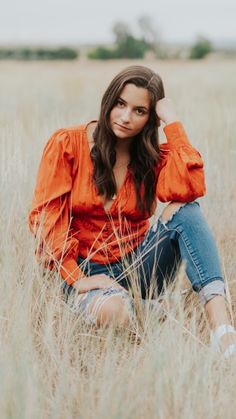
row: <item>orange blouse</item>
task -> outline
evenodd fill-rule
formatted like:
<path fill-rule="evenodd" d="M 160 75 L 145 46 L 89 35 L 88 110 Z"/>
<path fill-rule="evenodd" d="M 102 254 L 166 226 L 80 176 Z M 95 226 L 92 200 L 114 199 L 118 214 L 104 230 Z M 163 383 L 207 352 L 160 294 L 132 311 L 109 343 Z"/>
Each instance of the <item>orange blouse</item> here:
<path fill-rule="evenodd" d="M 92 180 L 93 168 L 86 130 L 87 125 L 80 126 L 59 130 L 52 135 L 45 147 L 39 168 L 32 206 L 29 216 L 30 229 L 40 241 L 36 252 L 38 259 L 43 258 L 50 267 L 55 266 L 69 285 L 83 275 L 76 261 L 79 255 L 99 263 L 110 263 L 116 261 L 136 247 L 142 241 L 149 226 L 148 214 L 144 217 L 135 209 L 136 197 L 131 171 L 127 169 L 126 178 L 109 211 L 105 211 L 102 200 Z M 174 201 L 190 202 L 205 194 L 206 189 L 204 179 L 203 162 L 199 152 L 192 147 L 180 122 L 173 122 L 164 127 L 167 143 L 160 145 L 161 157 L 157 169 L 158 178 L 156 191 L 157 199 L 163 202 Z"/>

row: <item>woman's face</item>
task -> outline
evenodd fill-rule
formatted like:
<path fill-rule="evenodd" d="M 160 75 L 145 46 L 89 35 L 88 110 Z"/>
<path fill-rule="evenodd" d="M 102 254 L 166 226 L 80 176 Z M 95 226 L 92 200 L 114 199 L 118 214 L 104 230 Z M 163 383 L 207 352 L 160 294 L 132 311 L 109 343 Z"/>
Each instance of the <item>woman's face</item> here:
<path fill-rule="evenodd" d="M 143 129 L 149 118 L 150 110 L 150 99 L 148 90 L 144 88 L 135 86 L 135 85 L 130 83 L 126 84 L 117 100 L 117 101 L 110 113 L 110 126 L 116 137 L 120 139 L 124 139 L 131 138 L 138 134 Z"/>

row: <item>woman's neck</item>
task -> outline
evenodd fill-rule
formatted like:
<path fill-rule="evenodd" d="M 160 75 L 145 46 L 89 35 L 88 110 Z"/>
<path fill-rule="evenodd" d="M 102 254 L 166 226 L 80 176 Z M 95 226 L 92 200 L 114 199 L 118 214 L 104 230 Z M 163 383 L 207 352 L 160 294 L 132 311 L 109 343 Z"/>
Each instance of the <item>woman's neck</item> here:
<path fill-rule="evenodd" d="M 121 139 L 123 140 L 117 139 L 116 146 L 116 152 L 118 156 L 123 156 L 129 154 L 130 154 L 130 150 L 132 142 L 132 138 L 128 139 Z"/>

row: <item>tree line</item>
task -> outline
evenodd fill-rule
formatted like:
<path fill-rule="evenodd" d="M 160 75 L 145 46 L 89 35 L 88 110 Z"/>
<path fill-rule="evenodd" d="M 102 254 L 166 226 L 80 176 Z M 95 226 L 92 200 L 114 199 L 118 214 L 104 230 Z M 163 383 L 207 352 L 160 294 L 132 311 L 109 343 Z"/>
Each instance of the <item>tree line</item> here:
<path fill-rule="evenodd" d="M 28 60 L 70 60 L 77 59 L 79 54 L 78 51 L 72 48 L 65 47 L 53 48 L 47 48 L 21 47 L 23 48 L 17 47 L 19 48 L 0 48 L 0 59 L 5 59 Z"/>
<path fill-rule="evenodd" d="M 151 53 L 154 57 L 159 59 L 178 58 L 182 58 L 182 53 L 181 48 L 173 51 L 164 44 L 158 31 L 150 16 L 143 16 L 138 19 L 139 36 L 135 35 L 127 24 L 123 22 L 116 22 L 112 29 L 114 40 L 113 46 L 108 46 L 101 45 L 87 52 L 87 58 L 92 59 L 107 60 L 112 59 L 143 59 L 147 53 Z M 0 59 L 38 60 L 74 60 L 79 58 L 80 53 L 78 49 L 65 47 L 55 48 L 33 48 L 35 47 L 21 48 L 0 48 Z M 213 49 L 211 41 L 201 35 L 189 49 L 184 58 L 197 59 L 201 59 L 207 56 Z"/>

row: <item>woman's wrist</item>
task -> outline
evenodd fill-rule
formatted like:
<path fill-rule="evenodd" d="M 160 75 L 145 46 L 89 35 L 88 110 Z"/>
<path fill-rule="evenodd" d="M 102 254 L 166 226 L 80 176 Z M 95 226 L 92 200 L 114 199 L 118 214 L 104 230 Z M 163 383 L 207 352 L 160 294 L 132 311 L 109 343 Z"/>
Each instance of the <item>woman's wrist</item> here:
<path fill-rule="evenodd" d="M 93 289 L 97 287 L 96 280 L 92 277 L 88 276 L 84 276 L 82 277 L 81 277 L 76 281 L 73 284 L 73 286 L 78 294 L 80 294 L 88 292 Z"/>
<path fill-rule="evenodd" d="M 167 98 L 163 98 L 156 103 L 156 107 L 155 108 L 158 119 L 161 121 L 166 125 L 175 122 L 179 120 L 175 106 L 171 99 Z"/>
<path fill-rule="evenodd" d="M 84 280 L 86 280 L 89 278 L 86 276 L 80 276 L 76 281 L 71 284 L 73 288 L 74 288 L 78 291 L 79 291 L 81 283 L 84 283 Z"/>
<path fill-rule="evenodd" d="M 175 115 L 165 118 L 165 120 L 163 121 L 165 125 L 168 125 L 172 123 L 180 121 L 179 120 L 179 119 L 177 115 Z"/>

